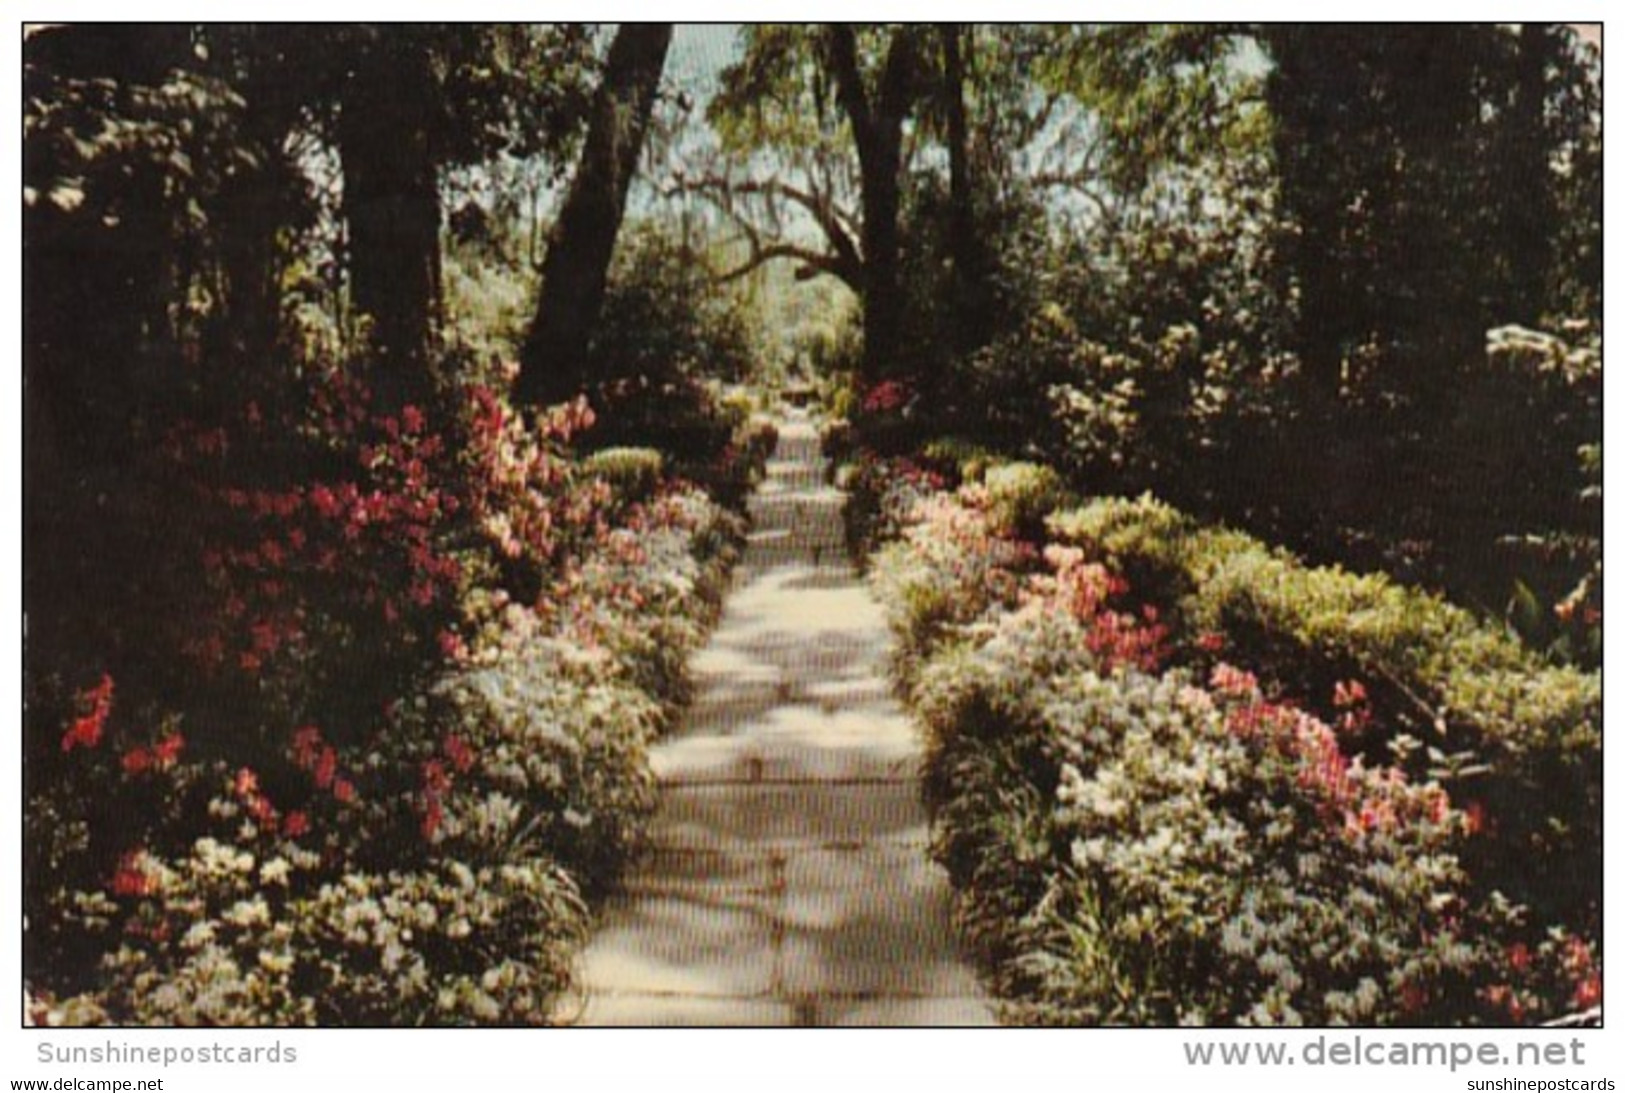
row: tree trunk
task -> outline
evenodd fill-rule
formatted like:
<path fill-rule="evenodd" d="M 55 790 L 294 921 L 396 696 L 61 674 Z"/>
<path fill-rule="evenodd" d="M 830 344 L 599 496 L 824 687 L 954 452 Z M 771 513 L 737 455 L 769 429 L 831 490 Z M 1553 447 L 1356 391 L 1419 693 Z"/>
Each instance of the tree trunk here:
<path fill-rule="evenodd" d="M 371 340 L 381 365 L 373 382 L 381 405 L 391 407 L 424 397 L 428 389 L 428 353 L 438 330 L 441 284 L 439 241 L 441 215 L 431 131 L 435 98 L 428 54 L 421 44 L 391 35 L 374 41 L 363 51 L 343 91 L 337 134 L 343 170 L 343 206 L 349 229 L 349 266 L 353 306 L 371 321 Z"/>
<path fill-rule="evenodd" d="M 1551 26 L 1525 22 L 1518 33 L 1517 80 L 1509 122 L 1511 131 L 1505 194 L 1507 242 L 1511 285 L 1505 318 L 1531 325 L 1539 323 L 1547 301 L 1548 277 L 1558 217 L 1556 212 L 1550 164 L 1551 142 L 1546 126 L 1547 68 L 1556 53 Z"/>
<path fill-rule="evenodd" d="M 899 273 L 900 251 L 899 213 L 903 123 L 909 110 L 914 64 L 914 41 L 908 28 L 894 32 L 876 95 L 869 96 L 858 63 L 855 31 L 847 24 L 829 26 L 829 51 L 839 98 L 853 128 L 860 166 L 863 216 L 862 233 L 863 249 L 864 375 L 872 383 L 898 371 L 904 311 Z"/>
<path fill-rule="evenodd" d="M 552 232 L 544 263 L 537 311 L 523 354 L 515 395 L 522 404 L 539 405 L 578 393 L 587 383 L 586 357 L 591 333 L 602 303 L 611 259 L 630 186 L 642 148 L 672 34 L 672 24 L 624 24 L 611 45 L 602 82 L 595 97 L 587 137 L 571 187 Z"/>

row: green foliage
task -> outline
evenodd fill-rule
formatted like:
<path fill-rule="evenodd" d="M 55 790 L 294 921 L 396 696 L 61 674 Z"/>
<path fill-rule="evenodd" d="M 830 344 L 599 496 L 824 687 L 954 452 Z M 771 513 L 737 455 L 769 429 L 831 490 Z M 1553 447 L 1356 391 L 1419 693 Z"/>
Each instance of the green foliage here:
<path fill-rule="evenodd" d="M 657 450 L 648 448 L 616 447 L 597 450 L 585 459 L 583 465 L 587 473 L 597 475 L 609 482 L 617 498 L 629 503 L 647 500 L 662 480 L 665 457 Z"/>
<path fill-rule="evenodd" d="M 994 533 L 1030 541 L 1042 538 L 1045 519 L 1066 501 L 1067 495 L 1059 475 L 1050 466 L 1029 462 L 999 463 L 986 469 L 981 481 L 987 495 L 987 509 Z"/>
<path fill-rule="evenodd" d="M 489 249 L 472 244 L 453 242 L 445 256 L 445 339 L 449 343 L 465 347 L 484 359 L 511 359 L 516 345 L 520 344 L 530 321 L 538 280 L 534 270 L 502 248 Z"/>
<path fill-rule="evenodd" d="M 1136 584 L 1173 603 L 1192 630 L 1223 633 L 1262 663 L 1298 682 L 1356 675 L 1386 681 L 1404 695 L 1397 720 L 1440 754 L 1473 752 L 1486 764 L 1451 791 L 1480 795 L 1498 804 L 1500 846 L 1474 869 L 1541 912 L 1540 919 L 1586 928 L 1596 910 L 1589 877 L 1600 823 L 1601 688 L 1599 674 L 1549 665 L 1510 635 L 1427 593 L 1402 587 L 1383 575 L 1356 575 L 1334 568 L 1312 568 L 1243 534 L 1204 526 L 1154 499 L 1097 501 L 1051 520 L 1056 536 L 1097 549 Z"/>
<path fill-rule="evenodd" d="M 1443 536 L 1456 556 L 1471 560 L 1471 572 L 1455 580 L 1488 605 L 1512 604 L 1507 617 L 1525 639 L 1586 668 L 1600 666 L 1601 498 L 1597 443 L 1602 433 L 1600 355 L 1593 333 L 1571 329 L 1567 338 L 1511 325 L 1488 331 L 1484 360 L 1463 375 L 1454 415 L 1441 440 L 1449 470 L 1443 493 L 1436 501 Z"/>
<path fill-rule="evenodd" d="M 976 441 L 955 435 L 930 441 L 921 448 L 921 457 L 927 464 L 942 471 L 953 482 L 981 482 L 988 470 L 1002 462 L 1003 457 Z"/>
<path fill-rule="evenodd" d="M 1102 128 L 1107 175 L 1118 190 L 1131 192 L 1146 186 L 1160 170 L 1201 161 L 1216 154 L 1238 156 L 1255 149 L 1263 134 L 1257 100 L 1258 80 L 1245 27 L 1223 24 L 1173 24 L 1167 25 L 1081 26 L 1047 28 L 1045 48 L 1034 63 L 1034 81 L 1047 89 L 1069 93 L 1090 110 L 1094 122 Z"/>
<path fill-rule="evenodd" d="M 1454 853 L 1462 820 L 1449 815 L 1352 840 L 1334 823 L 1294 762 L 1262 736 L 1244 736 L 1227 727 L 1225 710 L 1178 672 L 1158 678 L 1131 671 L 1098 676 L 1079 655 L 1079 634 L 1052 621 L 1034 628 L 1032 617 L 1010 615 L 975 647 L 950 648 L 927 664 L 917 689 L 917 709 L 932 742 L 928 776 L 937 824 L 936 851 L 962 893 L 960 916 L 1017 1022 L 1070 1024 L 1381 1024 L 1456 1019 L 1477 1009 L 1471 986 L 1491 954 L 1450 924 L 1466 902 L 1465 875 Z M 1436 786 L 1401 790 L 1411 810 L 1426 811 Z M 1370 792 L 1387 792 L 1384 775 L 1361 771 L 1357 776 Z"/>
<path fill-rule="evenodd" d="M 739 381 L 749 374 L 755 355 L 749 319 L 739 295 L 716 283 L 714 270 L 702 244 L 691 243 L 663 226 L 646 223 L 627 226 L 620 239 L 600 320 L 590 346 L 591 372 L 602 383 L 631 382 L 656 384 L 680 377 Z"/>

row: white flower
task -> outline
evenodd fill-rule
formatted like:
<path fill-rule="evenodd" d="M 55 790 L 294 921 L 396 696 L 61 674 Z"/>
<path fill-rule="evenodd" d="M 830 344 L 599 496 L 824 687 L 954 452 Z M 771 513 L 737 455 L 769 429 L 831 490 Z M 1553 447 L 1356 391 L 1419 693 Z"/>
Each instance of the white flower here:
<path fill-rule="evenodd" d="M 245 929 L 257 925 L 269 924 L 270 912 L 266 901 L 261 897 L 256 896 L 253 900 L 239 900 L 221 916 L 225 921 Z"/>

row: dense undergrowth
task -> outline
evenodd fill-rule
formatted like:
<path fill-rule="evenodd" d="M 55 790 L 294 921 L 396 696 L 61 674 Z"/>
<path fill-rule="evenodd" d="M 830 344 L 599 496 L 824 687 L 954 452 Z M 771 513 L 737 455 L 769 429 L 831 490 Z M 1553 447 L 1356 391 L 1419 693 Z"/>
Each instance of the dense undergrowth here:
<path fill-rule="evenodd" d="M 895 630 L 895 677 L 928 734 L 927 796 L 934 815 L 934 850 L 958 892 L 959 921 L 1013 1022 L 1067 1024 L 1506 1024 L 1546 1020 L 1600 1002 L 1600 682 L 1597 674 L 1550 665 L 1501 628 L 1387 578 L 1307 566 L 1244 535 L 1201 523 L 1153 499 L 1077 501 L 1051 469 L 946 443 L 913 458 L 861 456 L 850 471 L 852 540 L 872 553 L 870 574 Z"/>

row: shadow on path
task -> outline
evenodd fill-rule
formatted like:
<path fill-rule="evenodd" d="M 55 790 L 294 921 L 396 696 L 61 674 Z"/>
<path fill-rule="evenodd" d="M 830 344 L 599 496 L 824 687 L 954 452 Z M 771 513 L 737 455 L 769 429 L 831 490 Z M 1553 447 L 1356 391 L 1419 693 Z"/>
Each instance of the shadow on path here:
<path fill-rule="evenodd" d="M 657 746 L 652 760 L 662 787 L 651 852 L 610 905 L 584 959 L 580 1023 L 603 1025 L 986 1025 L 993 1016 L 952 938 L 947 880 L 927 857 L 927 820 L 918 796 L 919 742 L 883 679 L 889 640 L 881 611 L 846 559 L 841 521 L 842 493 L 825 485 L 817 434 L 804 413 L 784 420 L 767 479 L 751 502 L 754 528 L 719 627 L 695 664 L 697 692 L 683 731 Z"/>

